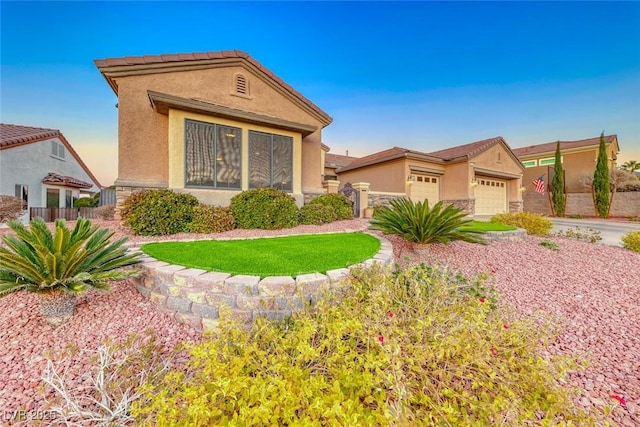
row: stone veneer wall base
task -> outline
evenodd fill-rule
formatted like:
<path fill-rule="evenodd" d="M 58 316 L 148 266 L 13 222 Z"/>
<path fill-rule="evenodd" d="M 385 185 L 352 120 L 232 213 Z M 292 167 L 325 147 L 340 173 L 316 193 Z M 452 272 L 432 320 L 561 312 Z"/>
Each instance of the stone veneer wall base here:
<path fill-rule="evenodd" d="M 392 245 L 389 241 L 378 236 L 373 236 L 381 240 L 381 248 L 374 257 L 354 266 L 329 271 L 325 274 L 313 273 L 300 275 L 295 278 L 288 276 L 267 277 L 261 280 L 259 276 L 247 275 L 239 275 L 233 276 L 227 273 L 213 272 L 168 264 L 145 255 L 140 266 L 144 274 L 135 280 L 136 289 L 144 296 L 159 306 L 162 311 L 172 316 L 177 321 L 187 324 L 201 332 L 211 332 L 217 330 L 220 320 L 220 312 L 226 311 L 235 318 L 248 325 L 260 317 L 266 317 L 270 319 L 283 319 L 310 302 L 314 303 L 323 292 L 340 290 L 352 267 L 377 264 L 384 266 L 391 265 L 394 261 Z M 140 248 L 131 248 L 134 252 Z"/>

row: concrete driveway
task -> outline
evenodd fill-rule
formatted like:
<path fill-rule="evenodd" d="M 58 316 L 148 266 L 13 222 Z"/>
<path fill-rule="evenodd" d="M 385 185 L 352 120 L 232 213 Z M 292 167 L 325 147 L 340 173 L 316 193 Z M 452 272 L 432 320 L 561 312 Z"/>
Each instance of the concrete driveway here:
<path fill-rule="evenodd" d="M 595 219 L 582 219 L 560 218 L 548 218 L 555 224 L 550 234 L 554 234 L 558 231 L 578 227 L 583 232 L 590 228 L 596 231 L 600 231 L 602 239 L 598 243 L 618 246 L 622 246 L 621 237 L 629 231 L 635 231 L 640 230 L 640 223 L 607 221 Z"/>

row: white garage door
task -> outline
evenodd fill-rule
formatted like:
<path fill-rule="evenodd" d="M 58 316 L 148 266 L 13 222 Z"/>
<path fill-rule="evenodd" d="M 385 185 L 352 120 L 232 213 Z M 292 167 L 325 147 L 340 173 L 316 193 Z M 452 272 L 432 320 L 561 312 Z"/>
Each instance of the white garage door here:
<path fill-rule="evenodd" d="M 440 200 L 439 193 L 439 177 L 434 177 L 421 175 L 417 175 L 415 178 L 410 191 L 412 201 L 416 203 L 419 201 L 424 201 L 425 199 L 429 201 L 430 208 Z"/>
<path fill-rule="evenodd" d="M 507 188 L 506 181 L 493 179 L 479 178 L 475 178 L 478 184 L 475 188 L 475 215 L 492 215 L 507 212 Z"/>

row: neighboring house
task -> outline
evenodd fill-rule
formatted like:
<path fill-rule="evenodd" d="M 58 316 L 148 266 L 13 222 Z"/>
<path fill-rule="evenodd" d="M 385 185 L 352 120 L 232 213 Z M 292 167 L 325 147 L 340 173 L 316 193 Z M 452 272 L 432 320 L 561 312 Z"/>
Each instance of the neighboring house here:
<path fill-rule="evenodd" d="M 560 141 L 561 159 L 565 177 L 565 190 L 568 198 L 567 213 L 592 214 L 591 186 L 588 184 L 594 175 L 601 137 L 572 141 Z M 524 196 L 524 211 L 546 214 L 551 214 L 551 210 L 548 193 L 553 175 L 557 142 L 552 142 L 514 149 L 513 151 L 526 168 L 523 177 L 524 184 L 527 189 Z M 613 170 L 616 165 L 617 156 L 620 150 L 616 134 L 604 137 L 609 168 Z M 532 182 L 542 176 L 545 183 L 545 194 L 538 193 L 533 190 Z M 590 203 L 591 207 L 583 209 L 575 204 L 583 198 Z M 589 193 L 585 196 L 581 196 L 582 193 Z"/>
<path fill-rule="evenodd" d="M 325 153 L 324 168 L 324 180 L 338 180 L 337 176 L 336 169 L 346 166 L 353 161 L 357 159 L 357 157 L 349 156 L 347 151 L 347 155 L 341 155 L 330 153 Z M 329 151 L 329 148 L 327 147 L 326 151 Z"/>
<path fill-rule="evenodd" d="M 11 195 L 23 199 L 27 207 L 47 207 L 51 208 L 66 207 L 73 207 L 73 201 L 80 197 L 90 195 L 100 191 L 101 185 L 59 130 L 7 124 L 0 124 L 0 194 Z"/>
<path fill-rule="evenodd" d="M 345 166 L 337 168 L 336 173 L 341 184 L 364 182 L 369 183 L 369 204 L 374 206 L 391 197 L 405 196 L 416 202 L 427 199 L 431 205 L 439 201 L 462 208 L 470 215 L 492 215 L 498 213 L 523 210 L 521 194 L 523 166 L 501 136 L 439 151 L 428 153 L 396 147 L 352 160 Z"/>
<path fill-rule="evenodd" d="M 275 187 L 290 193 L 300 206 L 307 199 L 326 192 L 323 186 L 323 153 L 321 131 L 333 121 L 330 116 L 247 54 L 239 51 L 214 52 L 131 57 L 96 60 L 95 64 L 118 97 L 119 137 L 119 166 L 116 192 L 119 203 L 134 191 L 147 188 L 167 188 L 193 194 L 202 202 L 214 205 L 228 205 L 233 196 L 244 190 L 263 187 Z"/>

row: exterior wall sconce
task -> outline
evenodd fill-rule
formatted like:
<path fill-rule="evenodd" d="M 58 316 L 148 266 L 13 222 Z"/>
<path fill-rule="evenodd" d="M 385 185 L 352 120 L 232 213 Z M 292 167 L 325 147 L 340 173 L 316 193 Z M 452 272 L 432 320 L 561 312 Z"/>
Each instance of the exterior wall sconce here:
<path fill-rule="evenodd" d="M 525 192 L 526 191 L 526 187 L 522 186 L 519 188 L 520 193 L 521 192 Z"/>
<path fill-rule="evenodd" d="M 473 187 L 477 187 L 478 185 L 478 184 L 477 180 L 473 179 L 470 183 L 470 186 Z"/>
<path fill-rule="evenodd" d="M 408 175 L 406 182 L 408 186 L 413 184 L 415 180 L 415 176 L 413 175 Z"/>

